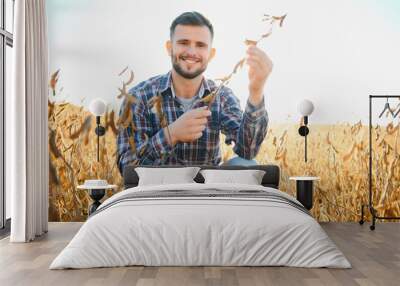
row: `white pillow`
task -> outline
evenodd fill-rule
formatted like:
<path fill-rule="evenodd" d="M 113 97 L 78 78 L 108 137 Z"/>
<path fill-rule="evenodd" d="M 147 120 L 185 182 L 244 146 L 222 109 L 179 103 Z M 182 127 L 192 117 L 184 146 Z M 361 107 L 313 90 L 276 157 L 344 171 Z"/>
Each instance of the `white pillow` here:
<path fill-rule="evenodd" d="M 139 179 L 138 186 L 159 185 L 172 184 L 195 183 L 194 179 L 201 168 L 197 167 L 188 167 L 166 168 L 137 167 L 135 170 L 138 175 Z"/>
<path fill-rule="evenodd" d="M 225 170 L 211 169 L 201 170 L 200 172 L 204 178 L 206 183 L 231 183 L 244 184 L 257 185 L 261 185 L 262 179 L 266 171 L 258 170 Z"/>

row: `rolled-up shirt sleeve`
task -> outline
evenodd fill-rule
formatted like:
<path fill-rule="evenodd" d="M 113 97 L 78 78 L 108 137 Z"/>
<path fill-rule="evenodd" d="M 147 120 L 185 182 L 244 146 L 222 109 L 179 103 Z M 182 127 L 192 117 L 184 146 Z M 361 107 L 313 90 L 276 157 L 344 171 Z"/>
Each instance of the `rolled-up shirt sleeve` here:
<path fill-rule="evenodd" d="M 121 128 L 117 138 L 118 160 L 118 166 L 121 173 L 126 165 L 132 164 L 141 165 L 159 165 L 165 157 L 170 154 L 173 148 L 167 139 L 168 134 L 162 129 L 158 130 L 155 134 L 152 134 L 151 122 L 150 122 L 148 110 L 146 104 L 141 100 L 136 100 L 138 101 L 130 106 L 131 110 L 133 127 Z M 125 100 L 121 108 L 120 115 L 125 107 L 126 102 Z M 135 140 L 132 142 L 129 140 Z M 134 146 L 135 150 L 132 150 Z"/>
<path fill-rule="evenodd" d="M 268 114 L 265 108 L 264 97 L 260 104 L 256 106 L 247 101 L 244 113 L 240 108 L 240 102 L 230 89 L 226 88 L 220 93 L 221 99 L 221 132 L 226 135 L 226 143 L 229 144 L 233 141 L 235 142 L 234 151 L 237 155 L 245 159 L 253 159 L 258 153 L 261 145 L 267 133 L 268 121 Z"/>

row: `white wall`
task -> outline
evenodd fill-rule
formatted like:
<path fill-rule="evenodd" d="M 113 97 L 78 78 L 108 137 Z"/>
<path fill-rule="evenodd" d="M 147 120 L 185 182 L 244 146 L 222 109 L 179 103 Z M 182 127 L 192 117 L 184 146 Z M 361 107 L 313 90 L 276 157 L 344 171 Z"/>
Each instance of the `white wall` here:
<path fill-rule="evenodd" d="M 267 83 L 266 96 L 267 106 L 272 122 L 298 121 L 297 104 L 303 98 L 311 99 L 317 106 L 311 120 L 315 123 L 355 122 L 361 119 L 367 124 L 368 106 L 368 93 L 400 93 L 399 69 L 400 65 L 400 23 L 400 1 L 390 0 L 383 1 L 365 0 L 294 0 L 230 1 L 126 0 L 84 0 L 76 1 L 47 0 L 51 72 L 61 68 L 60 87 L 65 87 L 57 99 L 87 105 L 94 97 L 102 97 L 118 110 L 117 88 L 122 80 L 117 75 L 127 65 L 135 71 L 137 83 L 154 75 L 167 72 L 170 68 L 170 61 L 164 49 L 164 42 L 169 38 L 169 26 L 173 19 L 182 12 L 196 10 L 208 17 L 214 25 L 217 56 L 209 66 L 206 75 L 212 78 L 227 75 L 238 60 L 244 55 L 245 47 L 242 43 L 245 38 L 257 38 L 265 29 L 265 23 L 261 22 L 262 14 L 267 13 L 277 15 L 289 13 L 282 29 L 276 29 L 271 38 L 260 45 L 274 61 L 274 71 Z M 247 75 L 243 70 L 230 84 L 243 103 L 247 97 Z"/>

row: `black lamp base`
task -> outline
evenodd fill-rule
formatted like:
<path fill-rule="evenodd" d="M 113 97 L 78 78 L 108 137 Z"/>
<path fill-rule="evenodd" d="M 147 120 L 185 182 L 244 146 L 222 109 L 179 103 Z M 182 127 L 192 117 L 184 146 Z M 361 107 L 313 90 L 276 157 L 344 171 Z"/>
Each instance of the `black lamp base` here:
<path fill-rule="evenodd" d="M 100 125 L 99 125 L 95 128 L 95 132 L 97 136 L 101 136 L 105 135 L 106 130 L 104 129 L 106 128 Z"/>
<path fill-rule="evenodd" d="M 309 129 L 308 127 L 303 125 L 304 126 L 301 126 L 298 130 L 298 131 L 301 136 L 307 136 L 309 133 Z"/>
<path fill-rule="evenodd" d="M 298 130 L 299 134 L 305 138 L 305 149 L 304 154 L 305 162 L 307 162 L 307 135 L 309 134 L 309 130 L 307 126 L 308 122 L 308 116 L 304 116 L 303 121 L 304 125 L 301 126 Z"/>
<path fill-rule="evenodd" d="M 95 212 L 98 207 L 99 207 L 101 203 L 100 200 L 104 197 L 105 193 L 105 189 L 90 189 L 89 191 L 89 195 L 93 201 L 89 208 L 89 216 L 94 212 Z"/>

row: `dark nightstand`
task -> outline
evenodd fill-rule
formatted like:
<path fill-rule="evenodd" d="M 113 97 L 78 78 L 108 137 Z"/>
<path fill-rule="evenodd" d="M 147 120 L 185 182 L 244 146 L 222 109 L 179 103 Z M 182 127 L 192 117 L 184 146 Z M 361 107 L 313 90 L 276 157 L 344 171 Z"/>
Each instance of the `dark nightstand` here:
<path fill-rule="evenodd" d="M 115 189 L 119 186 L 115 185 L 108 185 L 105 180 L 87 180 L 84 185 L 81 185 L 77 186 L 77 189 L 83 189 L 88 191 L 89 195 L 93 201 L 93 203 L 89 206 L 88 215 L 90 216 L 99 207 L 101 203 L 100 200 L 104 197 L 106 189 Z M 96 185 L 99 181 L 101 181 L 105 182 L 104 184 L 100 184 Z M 90 181 L 95 182 L 91 184 L 92 183 Z"/>
<path fill-rule="evenodd" d="M 296 177 L 291 177 L 288 179 L 297 181 L 296 182 L 296 196 L 298 201 L 302 203 L 305 208 L 309 210 L 313 207 L 313 182 L 320 179 L 318 178 L 320 177 L 304 176 L 300 176 Z"/>

